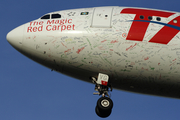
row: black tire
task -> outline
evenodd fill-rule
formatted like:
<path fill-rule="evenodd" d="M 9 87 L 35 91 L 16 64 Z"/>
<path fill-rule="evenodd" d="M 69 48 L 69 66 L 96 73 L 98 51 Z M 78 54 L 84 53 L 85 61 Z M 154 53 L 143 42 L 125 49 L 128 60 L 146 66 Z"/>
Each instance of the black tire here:
<path fill-rule="evenodd" d="M 111 111 L 113 107 L 113 103 L 111 99 L 107 97 L 103 97 L 99 98 L 99 100 L 97 102 L 97 106 L 100 111 Z"/>
<path fill-rule="evenodd" d="M 111 114 L 111 110 L 107 111 L 105 111 L 99 110 L 97 106 L 96 106 L 95 110 L 97 115 L 102 118 L 106 118 L 107 117 Z"/>

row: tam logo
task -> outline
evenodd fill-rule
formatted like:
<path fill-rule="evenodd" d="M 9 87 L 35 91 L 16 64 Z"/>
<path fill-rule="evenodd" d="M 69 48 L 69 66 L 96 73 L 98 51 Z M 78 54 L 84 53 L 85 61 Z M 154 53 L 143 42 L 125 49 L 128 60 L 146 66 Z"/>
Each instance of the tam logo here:
<path fill-rule="evenodd" d="M 147 18 L 151 18 L 152 16 L 156 16 L 163 17 L 167 18 L 176 13 L 168 12 L 153 10 L 140 9 L 132 8 L 126 8 L 121 11 L 121 14 L 134 14 L 136 15 L 132 23 L 131 27 L 127 36 L 126 39 L 127 40 L 143 41 L 144 36 L 148 27 L 150 23 L 154 23 L 164 25 L 164 27 L 159 31 L 151 38 L 149 42 L 164 44 L 168 44 L 171 40 L 180 30 L 180 23 L 179 23 L 176 21 L 180 21 L 180 16 L 177 17 L 172 20 L 168 23 L 167 24 L 165 23 L 153 21 Z M 140 16 L 143 16 L 143 18 L 140 18 Z M 174 22 L 175 20 L 176 22 Z"/>

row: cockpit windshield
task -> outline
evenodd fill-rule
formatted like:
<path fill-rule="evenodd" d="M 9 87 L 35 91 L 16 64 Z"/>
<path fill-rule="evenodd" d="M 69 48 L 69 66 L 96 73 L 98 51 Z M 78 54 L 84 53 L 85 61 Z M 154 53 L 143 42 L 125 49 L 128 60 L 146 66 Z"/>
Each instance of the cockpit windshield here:
<path fill-rule="evenodd" d="M 50 15 L 48 14 L 46 16 L 45 14 L 42 18 L 41 16 L 41 19 L 50 19 Z"/>
<path fill-rule="evenodd" d="M 40 18 L 41 19 L 54 19 L 61 18 L 61 15 L 57 13 L 55 14 L 50 14 L 52 15 L 48 14 L 47 14 Z"/>
<path fill-rule="evenodd" d="M 59 14 L 52 14 L 51 17 L 52 19 L 61 18 L 61 15 Z"/>

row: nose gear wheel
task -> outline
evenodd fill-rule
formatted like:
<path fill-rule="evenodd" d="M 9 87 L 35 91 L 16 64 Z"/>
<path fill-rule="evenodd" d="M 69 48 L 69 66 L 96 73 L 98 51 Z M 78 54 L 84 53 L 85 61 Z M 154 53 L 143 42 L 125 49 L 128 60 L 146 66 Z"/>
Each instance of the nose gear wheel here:
<path fill-rule="evenodd" d="M 113 103 L 111 99 L 107 97 L 103 97 L 99 98 L 99 100 L 97 102 L 96 109 L 95 107 L 96 114 L 100 117 L 104 118 L 109 116 L 111 114 L 113 106 Z"/>

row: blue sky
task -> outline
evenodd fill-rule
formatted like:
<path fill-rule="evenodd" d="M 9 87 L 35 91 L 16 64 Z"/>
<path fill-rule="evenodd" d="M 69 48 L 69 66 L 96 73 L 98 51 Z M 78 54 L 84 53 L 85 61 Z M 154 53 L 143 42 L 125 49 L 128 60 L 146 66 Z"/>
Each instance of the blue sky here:
<path fill-rule="evenodd" d="M 95 113 L 95 109 L 96 103 L 99 97 L 92 94 L 94 91 L 94 85 L 60 74 L 56 72 L 51 72 L 51 70 L 42 66 L 27 58 L 15 50 L 6 40 L 6 35 L 9 31 L 18 26 L 25 23 L 38 18 L 47 13 L 50 12 L 68 9 L 93 7 L 104 6 L 121 6 L 140 7 L 160 9 L 180 12 L 180 0 L 151 0 L 147 1 L 143 0 L 81 0 L 33 0 L 29 1 L 21 0 L 1 0 L 0 4 L 0 55 L 0 120 L 70 120 L 74 119 L 79 120 L 97 120 L 101 119 Z M 180 103 L 180 99 L 167 98 L 131 93 L 117 90 L 113 90 L 111 99 L 112 98 L 114 102 L 114 107 L 111 116 L 105 119 L 115 120 L 117 119 L 126 120 L 179 120 Z"/>

